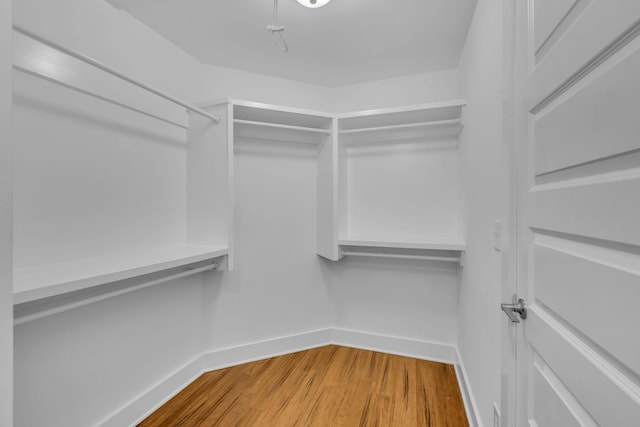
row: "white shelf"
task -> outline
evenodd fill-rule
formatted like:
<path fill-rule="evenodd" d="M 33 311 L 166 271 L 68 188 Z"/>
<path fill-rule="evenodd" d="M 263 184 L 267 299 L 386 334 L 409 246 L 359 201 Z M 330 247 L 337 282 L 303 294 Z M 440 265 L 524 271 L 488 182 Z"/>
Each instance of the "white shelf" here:
<path fill-rule="evenodd" d="M 281 125 L 285 125 L 310 129 L 325 130 L 330 130 L 331 126 L 332 118 L 330 114 L 300 109 L 280 107 L 264 104 L 242 101 L 232 101 L 234 108 L 234 119 L 244 120 L 248 121 Z"/>
<path fill-rule="evenodd" d="M 324 141 L 331 134 L 330 130 L 282 124 L 237 119 L 234 119 L 234 132 L 236 137 L 272 141 L 298 142 L 301 143 L 318 144 Z"/>
<path fill-rule="evenodd" d="M 323 113 L 316 113 L 306 110 L 280 107 L 264 104 L 242 101 L 230 101 L 233 105 L 234 127 L 235 137 L 257 140 L 318 144 L 324 142 L 332 134 L 332 117 Z"/>
<path fill-rule="evenodd" d="M 68 262 L 18 270 L 14 271 L 14 305 L 37 300 L 92 287 L 203 261 L 227 255 L 229 249 L 221 247 L 186 245 L 184 246 L 166 247 L 119 253 L 108 256 L 75 260 Z"/>
<path fill-rule="evenodd" d="M 462 111 L 466 100 L 452 100 L 443 102 L 363 111 L 337 115 L 338 138 L 337 229 L 334 233 L 338 255 L 328 259 L 336 260 L 340 255 L 415 259 L 460 262 L 466 247 L 461 240 L 459 153 L 459 137 L 463 127 Z"/>
<path fill-rule="evenodd" d="M 346 141 L 389 142 L 415 139 L 430 140 L 436 138 L 456 138 L 463 129 L 461 115 L 465 101 L 459 100 L 443 103 L 419 105 L 408 107 L 374 110 L 346 114 L 339 117 L 339 134 L 344 137 Z"/>
<path fill-rule="evenodd" d="M 373 248 L 406 249 L 427 250 L 450 251 L 465 251 L 465 244 L 460 242 L 412 242 L 406 241 L 402 242 L 398 241 L 380 241 L 356 239 L 345 239 L 337 241 L 340 246 L 349 246 Z"/>
<path fill-rule="evenodd" d="M 450 142 L 458 143 L 458 137 L 464 127 L 460 119 L 454 119 L 432 122 L 423 122 L 406 124 L 344 130 L 339 132 L 342 142 L 347 143 L 386 143 L 403 142 L 405 141 L 451 143 Z"/>
<path fill-rule="evenodd" d="M 462 107 L 466 105 L 466 101 L 462 100 L 456 100 L 454 101 L 430 104 L 425 104 L 396 108 L 391 108 L 362 111 L 338 116 L 341 131 L 347 130 L 373 128 L 373 127 L 403 125 L 415 123 L 435 122 L 459 119 L 461 118 Z"/>
<path fill-rule="evenodd" d="M 404 259 L 441 262 L 452 262 L 462 266 L 464 257 L 465 245 L 459 242 L 426 242 L 404 241 L 387 241 L 359 240 L 352 239 L 348 240 L 339 240 L 340 257 L 359 257 L 400 259 Z"/>

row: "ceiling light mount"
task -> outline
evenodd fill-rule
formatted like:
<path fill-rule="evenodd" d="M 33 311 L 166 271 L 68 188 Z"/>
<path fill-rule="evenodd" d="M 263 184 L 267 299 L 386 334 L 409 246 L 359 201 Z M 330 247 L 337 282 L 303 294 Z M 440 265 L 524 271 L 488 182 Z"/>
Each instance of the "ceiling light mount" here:
<path fill-rule="evenodd" d="M 277 35 L 278 39 L 278 43 L 281 49 L 284 53 L 288 53 L 288 46 L 284 38 L 283 33 L 286 28 L 278 23 L 278 0 L 274 0 L 273 5 L 273 23 L 266 26 L 266 30 L 273 35 Z M 324 6 L 332 0 L 295 0 L 300 4 L 306 7 L 311 8 L 318 8 Z"/>
<path fill-rule="evenodd" d="M 329 3 L 330 0 L 297 0 L 298 3 L 306 7 L 311 8 L 318 8 L 324 6 Z"/>
<path fill-rule="evenodd" d="M 281 49 L 284 53 L 288 53 L 288 46 L 286 42 L 282 33 L 285 31 L 285 26 L 279 25 L 278 20 L 278 0 L 274 0 L 273 7 L 273 23 L 266 26 L 266 30 L 272 34 L 272 35 L 276 34 L 278 37 L 278 43 Z"/>

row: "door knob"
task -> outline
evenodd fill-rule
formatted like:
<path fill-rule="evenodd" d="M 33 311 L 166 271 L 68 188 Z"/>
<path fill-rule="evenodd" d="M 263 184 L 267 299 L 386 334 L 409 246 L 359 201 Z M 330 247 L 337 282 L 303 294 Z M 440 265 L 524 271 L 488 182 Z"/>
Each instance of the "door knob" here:
<path fill-rule="evenodd" d="M 523 320 L 527 318 L 527 313 L 526 302 L 523 298 L 517 299 L 517 296 L 513 296 L 513 304 L 501 304 L 501 308 L 513 323 L 520 323 L 520 320 L 516 314 L 517 313 Z"/>

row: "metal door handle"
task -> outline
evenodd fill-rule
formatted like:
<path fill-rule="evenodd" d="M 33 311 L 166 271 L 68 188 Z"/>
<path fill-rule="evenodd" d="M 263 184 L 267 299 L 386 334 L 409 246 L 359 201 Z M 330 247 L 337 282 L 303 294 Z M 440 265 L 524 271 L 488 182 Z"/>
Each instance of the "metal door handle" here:
<path fill-rule="evenodd" d="M 520 323 L 520 319 L 516 315 L 517 312 L 522 320 L 527 319 L 527 314 L 526 301 L 521 298 L 515 301 L 517 297 L 514 296 L 514 303 L 510 304 L 501 304 L 501 308 L 509 318 L 511 322 L 516 323 Z"/>

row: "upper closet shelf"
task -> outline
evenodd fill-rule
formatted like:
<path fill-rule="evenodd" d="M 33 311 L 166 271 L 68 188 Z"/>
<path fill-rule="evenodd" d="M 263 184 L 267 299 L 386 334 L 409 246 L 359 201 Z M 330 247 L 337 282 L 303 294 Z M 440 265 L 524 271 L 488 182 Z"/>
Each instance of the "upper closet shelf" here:
<path fill-rule="evenodd" d="M 112 255 L 86 259 L 78 259 L 67 262 L 24 269 L 14 270 L 14 305 L 37 300 L 131 278 L 209 260 L 227 255 L 229 250 L 223 247 L 186 245 L 184 246 L 149 248 L 144 250 L 118 253 Z"/>
<path fill-rule="evenodd" d="M 463 128 L 461 115 L 462 109 L 466 102 L 462 100 L 420 105 L 408 107 L 373 110 L 344 114 L 338 117 L 339 123 L 339 134 L 347 141 L 363 141 L 374 142 L 417 139 L 456 138 Z"/>
<path fill-rule="evenodd" d="M 225 103 L 231 104 L 233 108 L 234 136 L 240 138 L 245 138 L 257 140 L 318 144 L 324 142 L 332 133 L 332 114 L 302 109 L 285 107 L 268 104 L 226 98 L 198 104 L 202 106 Z"/>
<path fill-rule="evenodd" d="M 15 24 L 12 29 L 17 33 L 48 47 L 80 61 L 130 84 L 208 119 L 216 123 L 220 123 L 220 117 L 209 113 L 198 107 L 127 75 L 91 57 L 56 43 Z M 16 62 L 15 56 L 13 67 L 16 69 L 71 89 L 97 98 L 102 100 L 181 127 L 186 128 L 183 124 L 177 123 L 158 115 L 132 105 L 107 97 L 96 92 L 79 86 L 68 80 L 69 74 L 68 70 L 61 71 L 60 65 L 51 59 L 56 57 L 52 55 L 45 56 L 40 57 L 21 58 Z"/>

